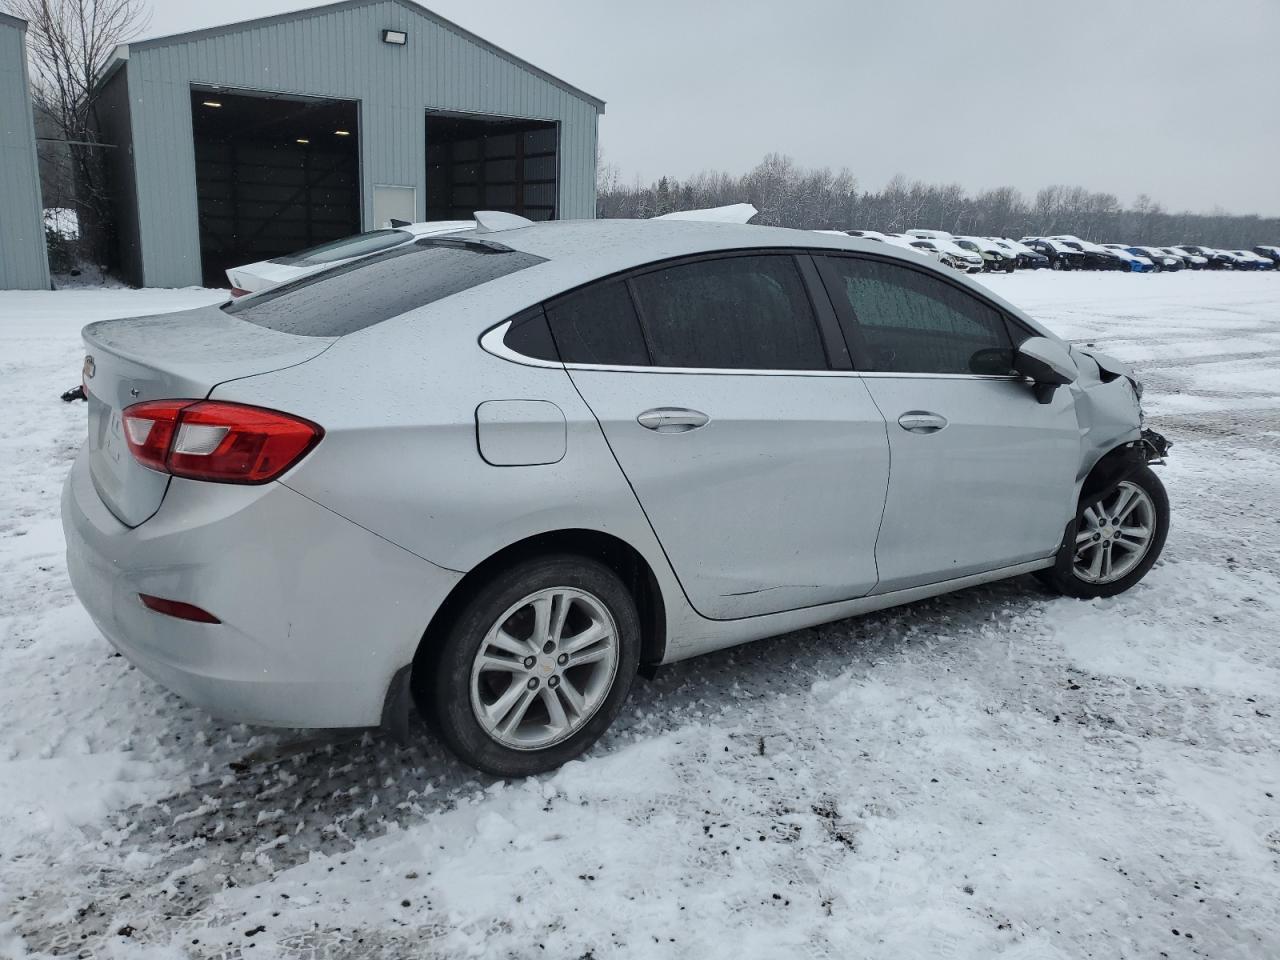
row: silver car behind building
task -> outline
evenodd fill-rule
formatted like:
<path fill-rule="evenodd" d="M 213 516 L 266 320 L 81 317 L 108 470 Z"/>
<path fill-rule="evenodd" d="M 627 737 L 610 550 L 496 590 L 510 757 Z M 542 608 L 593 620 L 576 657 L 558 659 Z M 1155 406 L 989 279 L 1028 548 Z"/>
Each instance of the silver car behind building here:
<path fill-rule="evenodd" d="M 1168 500 L 1146 461 L 1165 452 L 1161 440 L 1141 430 L 1140 389 L 1127 367 L 1068 345 L 982 286 L 879 242 L 754 226 L 666 221 L 527 222 L 478 213 L 479 230 L 411 244 L 223 305 L 164 316 L 98 323 L 85 328 L 89 436 L 65 486 L 63 513 L 73 586 L 106 638 L 145 673 L 212 712 L 247 722 L 303 728 L 402 724 L 412 700 L 464 760 L 499 776 L 544 771 L 585 750 L 617 715 L 638 668 L 1031 571 L 1062 593 L 1097 597 L 1129 588 L 1157 559 L 1168 527 Z"/>

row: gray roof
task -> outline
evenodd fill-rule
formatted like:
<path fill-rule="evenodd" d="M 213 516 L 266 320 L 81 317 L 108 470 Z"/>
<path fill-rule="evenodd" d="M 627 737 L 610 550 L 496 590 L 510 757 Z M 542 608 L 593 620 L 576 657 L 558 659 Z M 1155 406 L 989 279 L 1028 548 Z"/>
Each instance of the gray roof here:
<path fill-rule="evenodd" d="M 103 73 L 103 81 L 119 66 L 118 60 L 127 59 L 130 50 L 143 50 L 236 33 L 240 31 L 327 15 L 347 9 L 373 5 L 382 0 L 343 0 L 334 3 L 192 31 L 130 42 L 118 48 L 112 62 Z M 578 88 L 410 0 L 390 0 L 416 15 L 420 16 L 564 90 L 592 104 L 599 112 L 604 113 L 605 101 Z"/>

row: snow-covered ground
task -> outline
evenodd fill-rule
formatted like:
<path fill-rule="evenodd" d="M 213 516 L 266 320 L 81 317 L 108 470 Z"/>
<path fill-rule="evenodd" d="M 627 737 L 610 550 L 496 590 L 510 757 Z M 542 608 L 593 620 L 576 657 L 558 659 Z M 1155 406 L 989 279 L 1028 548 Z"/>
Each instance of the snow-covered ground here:
<path fill-rule="evenodd" d="M 1095 342 L 1137 364 L 1145 378 L 1150 419 L 1177 444 L 1164 476 L 1175 516 L 1164 560 L 1131 594 L 1090 604 L 1047 596 L 1030 577 L 755 644 L 675 666 L 637 686 L 625 715 L 589 757 L 543 779 L 494 784 L 457 765 L 425 732 L 407 749 L 373 735 L 346 739 L 228 726 L 177 700 L 115 656 L 78 606 L 66 580 L 58 515 L 59 486 L 84 432 L 84 406 L 56 399 L 80 374 L 79 326 L 93 319 L 173 309 L 212 300 L 211 291 L 88 291 L 0 294 L 0 955 L 93 957 L 774 957 L 977 958 L 1278 957 L 1280 949 L 1280 277 L 1246 274 L 1054 274 L 1046 271 L 986 281 L 1068 337 Z"/>

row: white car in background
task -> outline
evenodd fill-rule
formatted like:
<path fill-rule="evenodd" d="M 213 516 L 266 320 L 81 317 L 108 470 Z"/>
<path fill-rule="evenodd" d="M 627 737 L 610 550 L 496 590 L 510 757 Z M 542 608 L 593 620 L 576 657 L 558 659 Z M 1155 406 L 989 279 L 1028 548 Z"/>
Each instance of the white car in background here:
<path fill-rule="evenodd" d="M 856 238 L 880 241 L 885 242 L 889 240 L 891 236 L 881 232 L 872 230 L 849 230 L 847 231 L 835 231 Z"/>
<path fill-rule="evenodd" d="M 905 231 L 905 235 L 930 240 L 952 240 L 954 235 L 947 231 L 924 229 L 914 229 Z"/>
<path fill-rule="evenodd" d="M 1017 261 L 1017 255 L 988 238 L 977 236 L 955 236 L 954 242 L 966 249 L 975 250 L 982 256 L 985 268 L 992 271 L 1002 271 L 1011 273 L 1016 269 Z"/>
<path fill-rule="evenodd" d="M 924 245 L 928 242 L 910 236 L 898 235 L 881 235 L 881 242 L 924 256 L 950 267 L 957 267 L 956 263 L 949 255 Z M 860 239 L 876 239 L 878 238 L 863 237 Z M 957 268 L 964 270 L 963 266 Z"/>
<path fill-rule="evenodd" d="M 469 220 L 405 223 L 392 220 L 391 226 L 338 239 L 287 255 L 228 269 L 226 274 L 231 285 L 233 297 L 259 292 L 372 254 L 410 243 L 421 238 L 475 229 L 475 221 Z"/>
<path fill-rule="evenodd" d="M 903 237 L 911 242 L 911 245 L 923 250 L 934 251 L 944 255 L 940 260 L 948 265 L 969 273 L 978 273 L 983 271 L 985 261 L 981 255 L 963 248 L 950 239 L 941 237 L 922 237 L 918 235 L 921 231 L 910 231 Z M 946 258 L 950 258 L 949 264 Z"/>

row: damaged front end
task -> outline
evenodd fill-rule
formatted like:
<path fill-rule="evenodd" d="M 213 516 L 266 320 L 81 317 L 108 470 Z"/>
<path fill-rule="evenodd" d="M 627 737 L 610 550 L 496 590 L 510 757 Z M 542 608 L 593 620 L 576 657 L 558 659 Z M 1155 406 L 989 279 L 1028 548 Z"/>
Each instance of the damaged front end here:
<path fill-rule="evenodd" d="M 1146 460 L 1147 464 L 1162 465 L 1166 463 L 1166 457 L 1173 444 L 1161 434 L 1149 429 L 1145 428 L 1141 432 L 1140 442 L 1146 452 Z"/>
<path fill-rule="evenodd" d="M 1089 346 L 1072 346 L 1071 351 L 1080 370 L 1080 379 L 1072 386 L 1081 433 L 1082 447 L 1080 503 L 1085 505 L 1106 497 L 1122 482 L 1140 468 L 1150 464 L 1163 464 L 1172 445 L 1167 438 L 1146 426 L 1141 404 L 1142 386 L 1131 366 Z"/>

